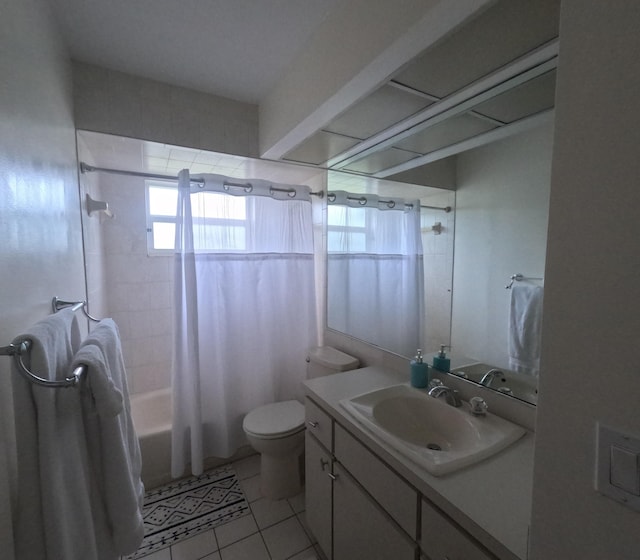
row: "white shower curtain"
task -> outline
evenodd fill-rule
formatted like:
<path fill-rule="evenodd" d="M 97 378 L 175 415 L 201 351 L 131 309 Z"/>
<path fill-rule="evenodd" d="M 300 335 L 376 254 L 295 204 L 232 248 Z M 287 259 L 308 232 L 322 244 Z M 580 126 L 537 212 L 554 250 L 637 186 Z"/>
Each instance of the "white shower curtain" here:
<path fill-rule="evenodd" d="M 191 185 L 188 169 L 179 173 L 179 199 L 176 233 L 175 278 L 175 335 L 173 385 L 172 476 L 183 476 L 190 462 L 192 474 L 201 474 L 205 457 L 227 458 L 247 442 L 242 427 L 243 415 L 261 404 L 301 396 L 307 349 L 317 341 L 314 294 L 314 269 L 311 206 L 308 187 L 297 186 L 295 199 L 285 191 L 293 187 L 259 180 L 240 180 L 214 175 L 198 175 L 206 179 L 204 187 Z"/>
<path fill-rule="evenodd" d="M 357 338 L 404 356 L 414 356 L 417 348 L 422 348 L 424 316 L 423 256 L 420 226 L 419 202 L 414 200 L 406 211 L 403 204 L 398 203 L 391 209 L 372 195 L 367 195 L 367 206 L 348 200 L 348 194 L 337 190 L 332 204 L 333 220 L 329 219 L 328 244 L 328 326 Z"/>

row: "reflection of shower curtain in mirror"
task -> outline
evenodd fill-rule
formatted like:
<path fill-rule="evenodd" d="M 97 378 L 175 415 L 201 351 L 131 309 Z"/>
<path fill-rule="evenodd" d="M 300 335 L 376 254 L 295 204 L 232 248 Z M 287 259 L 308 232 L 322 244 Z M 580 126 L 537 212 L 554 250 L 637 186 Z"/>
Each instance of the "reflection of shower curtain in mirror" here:
<path fill-rule="evenodd" d="M 301 397 L 308 348 L 317 344 L 314 291 L 314 268 L 312 214 L 308 187 L 297 187 L 295 201 L 284 192 L 278 201 L 266 181 L 251 180 L 252 196 L 246 196 L 243 188 L 238 189 L 240 197 L 225 194 L 221 176 L 207 176 L 205 187 L 190 186 L 188 170 L 180 174 L 175 257 L 175 295 L 176 341 L 174 350 L 173 393 L 172 470 L 174 476 L 182 476 L 189 462 L 194 475 L 202 472 L 204 457 L 230 457 L 246 440 L 242 425 L 243 416 L 257 406 L 271 402 Z"/>
<path fill-rule="evenodd" d="M 408 211 L 334 205 L 328 206 L 328 268 L 327 321 L 329 327 L 404 356 L 412 356 L 422 344 L 424 312 L 423 263 L 420 229 L 420 215 L 417 200 L 413 210 Z"/>

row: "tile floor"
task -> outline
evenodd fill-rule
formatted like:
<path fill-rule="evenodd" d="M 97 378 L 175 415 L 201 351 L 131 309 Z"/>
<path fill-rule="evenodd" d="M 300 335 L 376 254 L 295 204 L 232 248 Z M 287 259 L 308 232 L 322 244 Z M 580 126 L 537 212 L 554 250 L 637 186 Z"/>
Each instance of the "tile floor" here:
<path fill-rule="evenodd" d="M 248 502 L 251 508 L 251 514 L 227 523 L 144 557 L 140 560 L 321 560 L 321 553 L 315 549 L 315 540 L 305 525 L 305 515 L 304 493 L 287 500 L 272 501 L 261 497 L 259 489 L 259 474 L 260 464 L 259 455 L 252 455 L 233 464 Z"/>

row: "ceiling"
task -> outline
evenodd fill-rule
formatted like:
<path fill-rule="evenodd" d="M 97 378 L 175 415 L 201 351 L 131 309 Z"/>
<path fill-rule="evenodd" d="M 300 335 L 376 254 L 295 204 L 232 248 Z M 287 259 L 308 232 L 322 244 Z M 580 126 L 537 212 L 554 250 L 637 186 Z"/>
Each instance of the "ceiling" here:
<path fill-rule="evenodd" d="M 340 0 L 110 0 L 100 1 L 78 0 L 49 0 L 72 59 L 171 84 L 256 104 L 268 94 L 318 27 Z"/>
<path fill-rule="evenodd" d="M 560 0 L 498 0 L 410 61 L 393 70 L 373 91 L 365 91 L 343 111 L 317 126 L 278 157 L 282 160 L 338 170 L 371 177 L 455 189 L 455 154 L 524 131 L 549 118 L 553 110 L 558 49 L 557 43 Z M 261 103 L 289 70 L 299 52 L 309 45 L 322 25 L 341 8 L 341 0 L 185 0 L 110 0 L 106 3 L 83 0 L 50 0 L 73 59 L 173 84 L 253 103 Z"/>

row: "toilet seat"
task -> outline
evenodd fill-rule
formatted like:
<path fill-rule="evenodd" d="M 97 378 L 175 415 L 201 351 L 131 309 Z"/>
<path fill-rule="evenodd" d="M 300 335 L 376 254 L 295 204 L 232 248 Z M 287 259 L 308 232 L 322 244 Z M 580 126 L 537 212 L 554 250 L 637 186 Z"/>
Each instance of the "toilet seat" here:
<path fill-rule="evenodd" d="M 296 400 L 290 400 L 281 402 L 272 403 L 258 407 L 247 414 L 243 421 L 243 428 L 246 433 L 262 439 L 271 439 L 282 438 L 298 432 L 304 429 L 305 413 L 304 406 Z"/>

